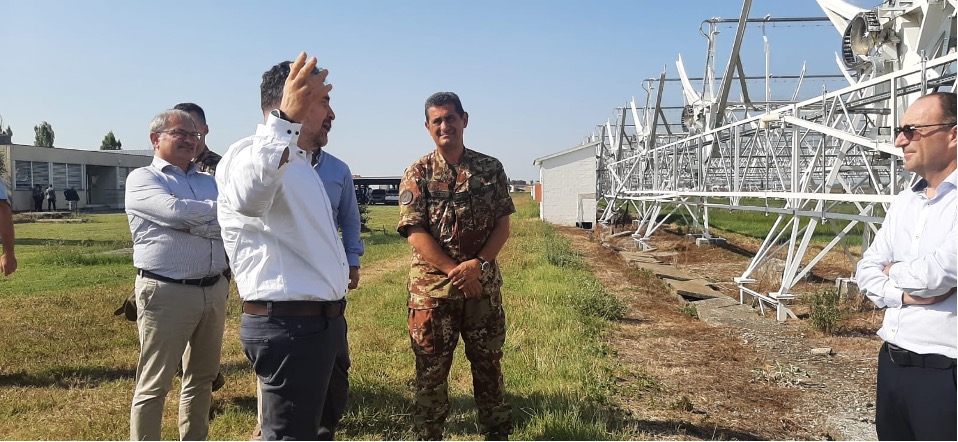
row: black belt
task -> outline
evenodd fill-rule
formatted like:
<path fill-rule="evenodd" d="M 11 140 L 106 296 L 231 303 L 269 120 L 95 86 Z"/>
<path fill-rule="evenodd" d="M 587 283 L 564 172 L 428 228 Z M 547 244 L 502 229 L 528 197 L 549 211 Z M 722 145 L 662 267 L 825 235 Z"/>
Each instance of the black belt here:
<path fill-rule="evenodd" d="M 335 301 L 245 301 L 243 304 L 243 312 L 247 314 L 262 316 L 315 316 L 336 317 L 344 315 L 346 304 L 346 299 Z"/>
<path fill-rule="evenodd" d="M 220 275 L 216 275 L 195 279 L 179 279 L 169 278 L 146 270 L 138 269 L 138 275 L 147 278 L 165 282 L 204 287 L 212 286 L 218 282 L 220 278 Z"/>
<path fill-rule="evenodd" d="M 883 347 L 887 350 L 892 361 L 899 366 L 928 368 L 939 369 L 949 369 L 956 366 L 956 360 L 940 354 L 919 354 L 886 342 Z"/>

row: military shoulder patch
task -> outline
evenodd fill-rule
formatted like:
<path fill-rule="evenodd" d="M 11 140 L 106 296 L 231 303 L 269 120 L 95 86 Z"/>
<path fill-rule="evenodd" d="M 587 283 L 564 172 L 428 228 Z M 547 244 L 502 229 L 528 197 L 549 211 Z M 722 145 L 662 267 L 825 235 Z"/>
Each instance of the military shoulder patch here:
<path fill-rule="evenodd" d="M 400 195 L 399 199 L 401 204 L 403 205 L 407 205 L 411 203 L 413 198 L 413 196 L 412 192 L 408 190 L 404 190 Z"/>

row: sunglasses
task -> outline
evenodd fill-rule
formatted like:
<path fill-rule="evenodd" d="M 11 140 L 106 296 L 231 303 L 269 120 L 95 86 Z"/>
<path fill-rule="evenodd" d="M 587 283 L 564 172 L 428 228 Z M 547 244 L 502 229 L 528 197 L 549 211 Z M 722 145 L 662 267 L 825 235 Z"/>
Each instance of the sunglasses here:
<path fill-rule="evenodd" d="M 894 127 L 893 131 L 896 138 L 900 134 L 904 134 L 905 137 L 910 140 L 914 135 L 916 129 L 925 127 L 952 126 L 957 123 L 941 123 L 937 124 L 915 125 L 906 125 L 899 127 Z"/>

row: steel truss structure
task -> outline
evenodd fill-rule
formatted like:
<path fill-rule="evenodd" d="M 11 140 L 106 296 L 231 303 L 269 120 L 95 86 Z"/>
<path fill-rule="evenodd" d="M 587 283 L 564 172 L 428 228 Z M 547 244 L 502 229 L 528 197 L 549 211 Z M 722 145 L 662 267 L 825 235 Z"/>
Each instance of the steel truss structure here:
<path fill-rule="evenodd" d="M 757 298 L 764 313 L 765 305 L 775 306 L 778 321 L 794 316 L 786 302 L 796 297 L 791 289 L 854 230 L 861 233 L 864 248 L 877 230 L 894 195 L 911 182 L 913 175 L 902 168 L 902 150 L 894 146 L 893 127 L 897 127 L 899 114 L 917 98 L 929 92 L 954 90 L 957 55 L 955 48 L 955 0 L 890 2 L 872 11 L 849 9 L 838 0 L 819 0 L 834 25 L 855 28 L 845 32 L 844 76 L 852 85 L 802 101 L 791 100 L 771 101 L 767 83 L 765 102 L 750 101 L 739 52 L 747 23 L 774 21 L 769 19 L 747 19 L 751 0 L 745 1 L 727 68 L 714 94 L 714 19 L 710 21 L 709 52 L 702 94 L 692 89 L 679 57 L 679 80 L 671 81 L 663 74 L 657 79 L 646 80 L 646 102 L 642 106 L 633 101 L 616 110 L 616 120 L 600 126 L 591 138 L 598 141 L 597 197 L 604 210 L 598 221 L 610 222 L 617 209 L 626 203 L 638 211 L 634 238 L 641 247 L 650 247 L 651 235 L 673 216 L 689 217 L 695 234 L 710 241 L 709 210 L 757 211 L 775 218 L 757 253 L 735 282 L 739 287 L 741 303 L 747 296 Z M 766 292 L 756 290 L 757 270 L 777 256 L 783 258 L 779 281 L 766 281 L 779 289 Z M 683 85 L 684 108 L 663 106 L 663 90 L 678 82 Z M 810 246 L 819 225 L 830 225 L 834 235 L 825 247 Z M 739 82 L 741 101 L 728 100 L 733 79 Z M 681 131 L 665 118 L 681 109 Z M 804 72 L 794 78 L 804 81 Z"/>

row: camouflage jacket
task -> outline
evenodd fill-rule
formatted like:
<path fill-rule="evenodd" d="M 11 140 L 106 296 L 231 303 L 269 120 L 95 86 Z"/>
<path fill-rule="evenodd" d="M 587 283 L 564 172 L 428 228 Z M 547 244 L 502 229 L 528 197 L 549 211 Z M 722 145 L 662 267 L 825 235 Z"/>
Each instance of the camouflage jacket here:
<path fill-rule="evenodd" d="M 222 157 L 208 148 L 208 146 L 204 146 L 204 151 L 197 156 L 194 160 L 194 162 L 198 167 L 200 171 L 214 175 L 216 167 Z"/>
<path fill-rule="evenodd" d="M 407 238 L 409 226 L 420 226 L 430 233 L 442 250 L 457 263 L 475 258 L 492 232 L 495 220 L 515 212 L 514 204 L 508 192 L 508 181 L 501 163 L 493 157 L 467 149 L 466 148 L 459 165 L 452 169 L 437 150 L 420 158 L 406 170 L 400 185 L 400 219 L 397 232 Z M 408 285 L 410 296 L 410 307 L 415 307 L 419 300 L 427 304 L 430 298 L 461 298 L 464 294 L 451 283 L 444 273 L 426 262 L 420 254 L 413 249 Z M 502 282 L 497 263 L 493 262 L 490 270 L 479 279 L 484 288 L 483 295 L 499 299 Z"/>

